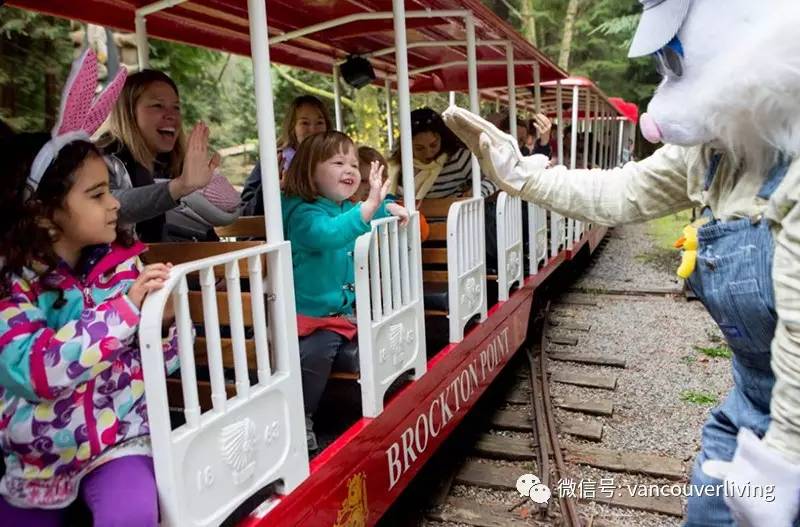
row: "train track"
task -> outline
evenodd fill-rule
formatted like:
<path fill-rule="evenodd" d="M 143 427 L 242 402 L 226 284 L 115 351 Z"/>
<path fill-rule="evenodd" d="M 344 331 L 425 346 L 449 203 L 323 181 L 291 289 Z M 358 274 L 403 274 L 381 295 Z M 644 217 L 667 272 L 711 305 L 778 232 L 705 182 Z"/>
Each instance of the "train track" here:
<path fill-rule="evenodd" d="M 597 375 L 548 373 L 555 362 L 565 362 L 616 369 L 627 367 L 623 360 L 580 352 L 547 351 L 555 343 L 559 349 L 577 345 L 580 337 L 591 331 L 591 325 L 575 323 L 569 315 L 577 309 L 596 309 L 597 305 L 590 297 L 568 293 L 551 312 L 549 304 L 535 315 L 533 337 L 521 352 L 525 355 L 516 372 L 509 372 L 511 389 L 501 393 L 484 419 L 479 419 L 471 448 L 464 449 L 458 454 L 461 458 L 448 463 L 448 470 L 438 473 L 439 485 L 424 512 L 426 523 L 464 524 L 479 527 L 520 527 L 534 525 L 559 525 L 569 527 L 598 527 L 615 525 L 596 515 L 586 504 L 592 502 L 628 509 L 677 516 L 683 515 L 680 498 L 647 498 L 627 495 L 616 487 L 601 495 L 595 487 L 593 496 L 571 493 L 568 483 L 578 467 L 585 466 L 618 474 L 675 481 L 686 480 L 683 460 L 645 453 L 619 451 L 602 447 L 602 424 L 597 416 L 608 418 L 613 414 L 613 394 L 617 384 L 617 375 L 610 373 Z M 605 392 L 602 396 L 581 400 L 552 398 L 551 383 L 565 383 Z M 518 491 L 518 478 L 528 471 L 552 494 L 549 500 L 540 504 Z M 568 411 L 579 418 L 556 418 L 556 408 Z M 498 501 L 482 500 L 486 496 L 499 491 L 506 499 Z M 531 488 L 524 481 L 522 491 Z"/>

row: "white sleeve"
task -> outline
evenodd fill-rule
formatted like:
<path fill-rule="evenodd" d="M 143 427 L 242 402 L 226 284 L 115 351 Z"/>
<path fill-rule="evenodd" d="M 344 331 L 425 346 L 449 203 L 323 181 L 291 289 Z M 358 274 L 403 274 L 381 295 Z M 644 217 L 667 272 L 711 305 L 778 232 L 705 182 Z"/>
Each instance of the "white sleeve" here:
<path fill-rule="evenodd" d="M 687 182 L 688 177 L 687 150 L 682 147 L 669 145 L 661 148 L 644 160 L 630 162 L 621 167 L 607 170 L 595 169 L 570 170 L 562 166 L 547 169 L 535 168 L 526 174 L 527 178 L 518 193 L 525 199 L 566 216 L 605 225 L 613 225 L 638 222 L 659 217 L 697 205 L 688 197 Z"/>
<path fill-rule="evenodd" d="M 767 445 L 779 451 L 794 463 L 800 463 L 800 263 L 800 189 L 797 184 L 800 179 L 800 167 L 795 164 L 787 175 L 786 179 L 774 196 L 770 204 L 771 209 L 767 216 L 780 222 L 780 228 L 775 237 L 775 249 L 772 274 L 778 320 L 771 347 L 771 365 L 776 378 L 771 401 L 771 422 L 764 439 Z"/>

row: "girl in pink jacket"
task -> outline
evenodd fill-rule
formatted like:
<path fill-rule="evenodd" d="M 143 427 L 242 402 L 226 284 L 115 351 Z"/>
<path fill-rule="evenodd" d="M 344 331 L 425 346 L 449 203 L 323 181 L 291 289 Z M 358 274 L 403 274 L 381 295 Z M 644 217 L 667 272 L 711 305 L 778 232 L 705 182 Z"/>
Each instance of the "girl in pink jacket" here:
<path fill-rule="evenodd" d="M 118 201 L 110 194 L 108 169 L 99 151 L 88 139 L 106 115 L 124 79 L 124 74 L 113 81 L 105 93 L 94 99 L 96 60 L 91 52 L 83 55 L 68 81 L 61 116 L 52 134 L 22 134 L 0 141 L 0 155 L 4 162 L 4 181 L 0 195 L 0 255 L 0 444 L 6 468 L 0 484 L 0 526 L 56 526 L 64 524 L 64 509 L 78 497 L 84 501 L 92 513 L 94 526 L 158 526 L 158 510 L 156 486 L 149 450 L 147 414 L 140 354 L 136 338 L 141 306 L 148 292 L 161 288 L 170 271 L 168 263 L 142 267 L 138 257 L 145 247 L 117 229 Z M 176 342 L 170 329 L 166 348 L 168 370 L 177 367 Z M 199 148 L 197 157 L 207 155 Z"/>

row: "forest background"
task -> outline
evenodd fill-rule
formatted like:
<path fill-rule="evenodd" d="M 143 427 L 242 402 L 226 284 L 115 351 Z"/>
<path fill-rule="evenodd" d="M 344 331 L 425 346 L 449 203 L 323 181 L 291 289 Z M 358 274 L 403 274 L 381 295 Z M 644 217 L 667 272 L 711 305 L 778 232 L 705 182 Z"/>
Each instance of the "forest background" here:
<path fill-rule="evenodd" d="M 641 7 L 637 0 L 482 0 L 486 5 L 507 21 L 550 58 L 572 74 L 588 76 L 608 95 L 619 96 L 645 107 L 659 79 L 650 59 L 627 59 L 627 48 L 636 26 Z M 86 29 L 81 24 L 7 7 L 0 7 L 0 117 L 19 131 L 49 130 L 56 114 L 61 88 Z M 151 39 L 151 67 L 165 71 L 175 80 L 181 91 L 184 125 L 189 125 L 201 119 L 211 126 L 213 147 L 221 148 L 256 142 L 256 118 L 252 70 L 249 58 Z M 373 86 L 356 90 L 344 85 L 344 118 L 347 132 L 360 142 L 385 150 L 388 145 L 383 90 Z M 316 94 L 332 107 L 332 80 L 330 76 L 276 65 L 272 67 L 277 131 L 291 100 L 302 93 Z M 412 107 L 427 105 L 442 111 L 447 105 L 447 94 L 420 94 L 412 97 Z M 227 163 L 232 181 L 239 182 L 254 159 L 247 158 Z M 494 103 L 485 103 L 485 113 L 494 110 Z M 639 139 L 638 154 L 648 147 Z M 459 103 L 466 106 L 466 95 L 459 95 Z"/>

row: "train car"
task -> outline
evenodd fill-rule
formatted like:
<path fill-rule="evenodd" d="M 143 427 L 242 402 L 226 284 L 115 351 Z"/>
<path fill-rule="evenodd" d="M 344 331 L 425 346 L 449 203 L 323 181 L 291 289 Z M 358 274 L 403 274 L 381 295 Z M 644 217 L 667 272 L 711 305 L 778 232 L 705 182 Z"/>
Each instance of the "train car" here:
<path fill-rule="evenodd" d="M 511 123 L 516 123 L 518 89 L 532 86 L 534 111 L 549 111 L 541 94 L 554 86 L 559 99 L 564 86 L 573 87 L 572 107 L 557 100 L 558 162 L 565 162 L 562 128 L 572 120 L 570 164 L 576 166 L 577 134 L 615 123 L 621 114 L 590 81 L 576 83 L 477 0 L 388 0 L 305 2 L 242 0 L 81 1 L 11 0 L 9 5 L 137 33 L 140 67 L 147 67 L 147 36 L 252 56 L 255 81 L 261 173 L 278 174 L 270 70 L 270 61 L 333 74 L 337 88 L 336 123 L 343 127 L 338 91 L 341 68 L 350 56 L 366 57 L 377 75 L 373 82 L 386 88 L 388 120 L 399 123 L 404 201 L 412 221 L 401 227 L 395 219 L 380 220 L 357 241 L 354 259 L 360 374 L 333 375 L 361 392 L 361 416 L 311 461 L 307 455 L 290 246 L 284 239 L 277 177 L 264 177 L 265 217 L 247 218 L 224 233 L 231 237 L 264 234 L 267 242 L 239 241 L 186 244 L 153 244 L 148 256 L 177 262 L 164 289 L 146 298 L 139 333 L 162 525 L 210 527 L 235 517 L 241 526 L 305 525 L 374 525 L 514 355 L 526 337 L 533 298 L 539 286 L 578 251 L 593 251 L 605 233 L 604 227 L 575 224 L 528 203 L 526 255 L 521 200 L 500 192 L 496 201 L 497 265 L 487 273 L 484 210 L 478 163 L 473 159 L 473 196 L 453 201 L 423 200 L 421 209 L 431 221 L 431 240 L 422 245 L 415 202 L 411 154 L 410 92 L 467 91 L 471 111 L 479 112 L 479 97 L 503 87 Z M 163 310 L 170 297 L 175 305 L 181 367 L 176 376 L 165 376 L 161 343 Z M 621 151 L 606 133 L 595 133 L 591 142 L 592 166 L 614 167 Z M 433 309 L 425 296 L 435 296 L 440 305 Z M 397 97 L 398 114 L 392 115 L 391 97 Z"/>

